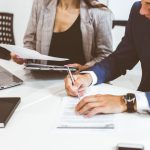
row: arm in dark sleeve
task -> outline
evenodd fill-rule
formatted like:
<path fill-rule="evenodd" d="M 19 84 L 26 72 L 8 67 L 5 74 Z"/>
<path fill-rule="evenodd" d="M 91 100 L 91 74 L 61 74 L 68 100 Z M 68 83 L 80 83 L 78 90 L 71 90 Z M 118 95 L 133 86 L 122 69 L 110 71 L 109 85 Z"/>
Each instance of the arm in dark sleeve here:
<path fill-rule="evenodd" d="M 150 107 L 150 92 L 146 92 L 146 96 Z"/>
<path fill-rule="evenodd" d="M 117 48 L 115 52 L 103 60 L 102 62 L 98 63 L 89 69 L 92 71 L 97 75 L 98 81 L 97 83 L 100 83 L 107 82 L 116 78 L 120 76 L 121 75 L 125 74 L 127 69 L 131 69 L 136 65 L 139 60 L 136 50 L 133 37 L 133 33 L 132 31 L 134 24 L 135 26 L 133 18 L 135 17 L 134 9 L 135 9 L 133 4 L 129 18 L 125 33 L 125 34 Z"/>

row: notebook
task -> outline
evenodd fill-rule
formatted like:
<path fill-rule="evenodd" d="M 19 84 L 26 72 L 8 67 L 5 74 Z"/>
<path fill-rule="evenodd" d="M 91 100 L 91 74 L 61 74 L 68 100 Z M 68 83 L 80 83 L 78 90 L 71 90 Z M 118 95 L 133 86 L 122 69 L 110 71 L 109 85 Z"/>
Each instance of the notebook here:
<path fill-rule="evenodd" d="M 0 67 L 0 90 L 11 87 L 19 85 L 23 83 L 23 81 L 11 73 L 1 66 Z"/>
<path fill-rule="evenodd" d="M 68 71 L 67 67 L 62 65 L 63 66 L 56 65 L 52 65 L 38 64 L 32 63 L 29 63 L 25 64 L 25 69 L 30 70 L 44 70 L 59 71 Z M 68 67 L 71 69 L 69 70 L 73 72 L 77 71 L 77 68 L 73 67 Z"/>
<path fill-rule="evenodd" d="M 16 109 L 19 104 L 21 100 L 20 101 L 20 97 L 1 97 L 0 100 L 0 128 L 4 128 L 12 115 Z"/>

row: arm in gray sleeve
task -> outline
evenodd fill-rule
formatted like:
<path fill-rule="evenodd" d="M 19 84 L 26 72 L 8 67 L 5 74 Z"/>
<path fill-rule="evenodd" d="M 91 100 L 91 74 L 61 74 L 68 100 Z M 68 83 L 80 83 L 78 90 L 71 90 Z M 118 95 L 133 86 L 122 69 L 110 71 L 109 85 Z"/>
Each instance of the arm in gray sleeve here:
<path fill-rule="evenodd" d="M 24 43 L 24 47 L 31 49 L 37 50 L 36 49 L 36 34 L 37 26 L 38 14 L 38 10 L 39 0 L 34 0 L 32 8 L 31 13 L 28 24 L 24 37 L 23 41 Z"/>
<path fill-rule="evenodd" d="M 111 54 L 112 50 L 112 20 L 113 16 L 111 11 L 109 9 L 103 8 L 93 8 L 93 15 L 94 19 L 93 23 L 94 31 L 94 48 L 92 52 L 93 58 L 90 62 L 86 63 L 86 65 L 93 66 L 96 62 L 100 62 L 102 60 L 110 54 Z"/>

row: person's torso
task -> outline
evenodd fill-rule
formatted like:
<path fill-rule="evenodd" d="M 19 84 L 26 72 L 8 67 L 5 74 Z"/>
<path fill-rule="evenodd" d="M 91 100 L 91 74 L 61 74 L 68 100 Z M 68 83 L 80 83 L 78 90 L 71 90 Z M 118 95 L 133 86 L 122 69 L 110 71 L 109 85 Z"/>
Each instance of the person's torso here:
<path fill-rule="evenodd" d="M 98 26 L 99 21 L 95 21 L 98 20 L 99 20 L 100 16 L 103 16 L 103 14 L 108 13 L 109 16 L 108 10 L 99 9 L 98 11 L 95 11 L 95 8 L 90 8 L 86 5 L 84 1 L 81 1 L 80 8 L 80 13 L 81 19 L 80 24 L 82 36 L 82 41 L 84 54 L 85 56 L 86 62 L 90 61 L 96 55 L 97 57 L 97 53 L 95 51 L 95 36 L 96 32 L 94 28 L 96 28 L 93 26 Z M 36 50 L 41 53 L 47 55 L 48 55 L 54 27 L 55 19 L 56 14 L 57 0 L 53 0 L 45 7 L 41 6 L 43 4 L 39 4 L 36 6 L 40 6 L 37 8 L 37 18 L 33 18 L 36 19 L 37 19 L 36 42 Z M 39 1 L 41 0 L 37 0 Z"/>
<path fill-rule="evenodd" d="M 83 51 L 82 40 L 82 36 L 80 28 L 80 16 L 78 16 L 78 17 L 75 21 L 71 26 L 70 28 L 63 32 L 53 32 L 52 38 L 50 46 L 49 55 L 52 56 L 58 57 L 69 58 L 69 61 L 63 62 L 58 62 L 57 64 L 65 65 L 66 64 L 71 63 L 75 63 L 84 64 L 85 62 L 84 54 Z M 51 62 L 50 62 L 51 64 L 53 63 Z"/>
<path fill-rule="evenodd" d="M 139 88 L 139 90 L 144 91 L 150 91 L 150 20 L 149 20 L 143 16 L 139 14 L 140 8 L 141 6 L 139 5 L 136 11 L 134 19 L 132 20 L 133 22 L 132 30 L 134 42 L 137 53 L 138 56 L 141 63 L 142 71 L 142 77 L 141 82 Z"/>

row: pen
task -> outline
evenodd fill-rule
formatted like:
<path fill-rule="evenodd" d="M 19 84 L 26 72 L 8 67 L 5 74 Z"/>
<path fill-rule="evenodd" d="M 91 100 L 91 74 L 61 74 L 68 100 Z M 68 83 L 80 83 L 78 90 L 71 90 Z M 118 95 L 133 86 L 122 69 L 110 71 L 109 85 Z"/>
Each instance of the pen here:
<path fill-rule="evenodd" d="M 69 75 L 71 79 L 73 86 L 75 84 L 75 80 L 71 72 L 69 67 L 66 65 L 66 66 L 68 70 Z M 77 90 L 77 95 L 79 100 L 80 100 L 80 96 L 78 91 Z"/>

